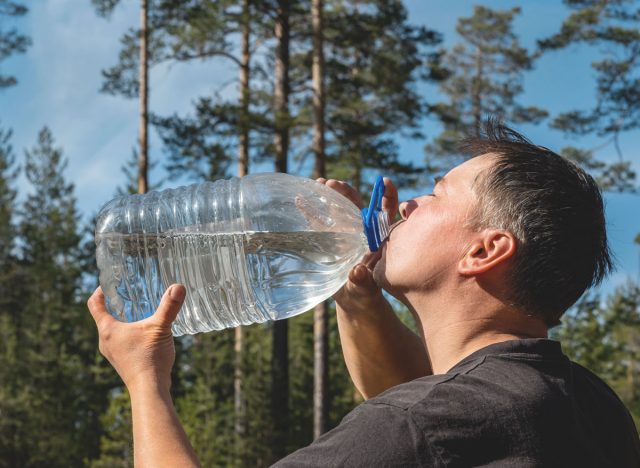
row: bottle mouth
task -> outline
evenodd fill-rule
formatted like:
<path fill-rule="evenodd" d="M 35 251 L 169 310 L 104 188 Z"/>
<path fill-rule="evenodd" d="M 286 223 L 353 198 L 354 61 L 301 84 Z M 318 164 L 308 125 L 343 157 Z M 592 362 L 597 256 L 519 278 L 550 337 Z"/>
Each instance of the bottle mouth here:
<path fill-rule="evenodd" d="M 397 221 L 389 227 L 389 231 L 385 240 L 388 241 L 390 240 L 391 233 L 400 225 L 407 221 L 405 220 L 407 219 L 401 219 Z"/>

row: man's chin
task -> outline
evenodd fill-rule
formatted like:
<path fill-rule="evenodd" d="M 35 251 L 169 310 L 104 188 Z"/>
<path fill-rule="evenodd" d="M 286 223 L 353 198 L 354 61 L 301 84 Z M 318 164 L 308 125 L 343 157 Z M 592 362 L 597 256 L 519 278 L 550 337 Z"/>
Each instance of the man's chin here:
<path fill-rule="evenodd" d="M 389 283 L 386 276 L 386 264 L 384 256 L 378 261 L 375 265 L 373 269 L 373 278 L 377 286 L 389 292 Z"/>

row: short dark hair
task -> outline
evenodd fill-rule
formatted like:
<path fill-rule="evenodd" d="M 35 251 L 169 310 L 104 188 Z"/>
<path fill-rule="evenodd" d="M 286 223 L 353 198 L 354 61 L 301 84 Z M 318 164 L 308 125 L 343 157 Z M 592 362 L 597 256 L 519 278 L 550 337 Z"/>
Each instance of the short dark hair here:
<path fill-rule="evenodd" d="M 549 326 L 558 325 L 563 313 L 578 300 L 585 290 L 600 283 L 613 268 L 613 262 L 607 240 L 603 202 L 600 190 L 594 179 L 578 166 L 546 148 L 532 144 L 527 138 L 494 119 L 488 119 L 476 135 L 465 139 L 460 148 L 474 157 L 489 153 L 496 155 L 492 165 L 477 176 L 473 187 L 479 199 L 477 210 L 470 221 L 475 228 L 493 227 L 507 230 L 515 236 L 518 243 L 509 285 L 510 302 L 527 313 L 541 316 Z"/>

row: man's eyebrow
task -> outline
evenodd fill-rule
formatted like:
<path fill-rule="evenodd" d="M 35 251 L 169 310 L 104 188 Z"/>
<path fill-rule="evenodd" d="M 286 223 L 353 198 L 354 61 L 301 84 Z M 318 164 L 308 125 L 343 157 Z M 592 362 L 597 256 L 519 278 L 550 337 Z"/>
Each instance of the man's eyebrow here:
<path fill-rule="evenodd" d="M 435 181 L 434 187 L 441 183 L 444 184 L 445 182 L 445 181 L 444 177 L 440 176 L 438 176 L 434 178 L 434 182 Z"/>

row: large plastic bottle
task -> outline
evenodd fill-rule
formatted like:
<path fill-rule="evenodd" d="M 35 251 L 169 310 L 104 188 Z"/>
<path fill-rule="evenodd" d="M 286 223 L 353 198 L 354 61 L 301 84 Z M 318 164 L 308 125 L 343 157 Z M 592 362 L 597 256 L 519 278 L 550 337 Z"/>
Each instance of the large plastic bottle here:
<path fill-rule="evenodd" d="M 166 288 L 177 281 L 187 287 L 185 303 L 173 326 L 173 335 L 190 334 L 291 317 L 307 310 L 329 297 L 343 285 L 351 268 L 360 261 L 369 248 L 375 250 L 386 235 L 389 223 L 379 209 L 383 186 L 378 179 L 370 210 L 359 210 L 353 203 L 335 191 L 313 180 L 279 173 L 269 173 L 204 183 L 142 195 L 133 195 L 116 198 L 105 205 L 98 215 L 95 235 L 97 264 L 108 310 L 119 320 L 130 322 L 148 317 L 155 311 Z"/>

